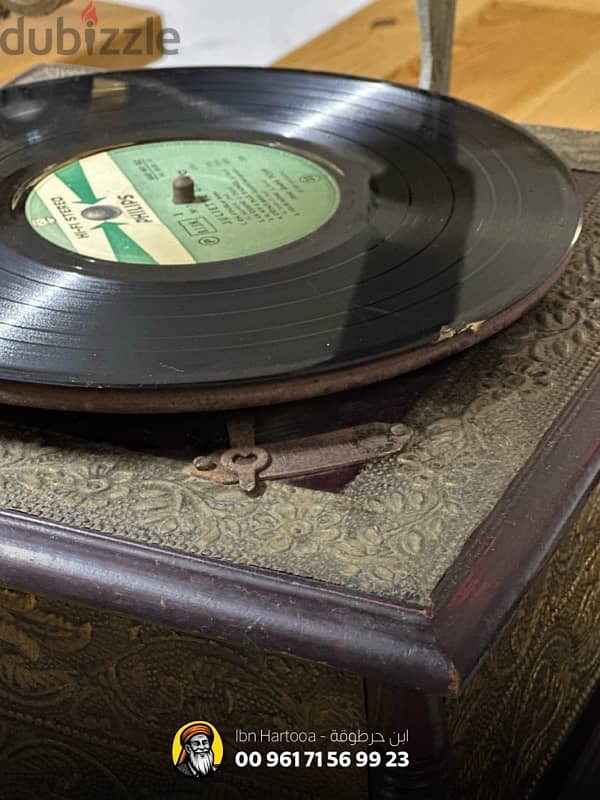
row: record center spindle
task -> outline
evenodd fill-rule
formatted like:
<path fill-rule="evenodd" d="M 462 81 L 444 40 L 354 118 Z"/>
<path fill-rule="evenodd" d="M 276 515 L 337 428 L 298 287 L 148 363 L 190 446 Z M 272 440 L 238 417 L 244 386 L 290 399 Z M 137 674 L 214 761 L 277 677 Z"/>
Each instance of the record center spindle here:
<path fill-rule="evenodd" d="M 188 176 L 178 176 L 173 183 L 173 202 L 178 205 L 191 204 L 195 202 L 196 193 L 195 192 L 195 184 L 192 178 Z"/>

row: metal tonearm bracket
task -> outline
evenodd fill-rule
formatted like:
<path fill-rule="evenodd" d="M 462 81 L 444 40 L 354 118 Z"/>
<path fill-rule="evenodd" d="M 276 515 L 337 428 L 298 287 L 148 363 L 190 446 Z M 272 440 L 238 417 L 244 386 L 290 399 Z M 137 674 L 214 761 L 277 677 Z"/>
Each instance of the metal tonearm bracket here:
<path fill-rule="evenodd" d="M 234 412 L 227 415 L 230 449 L 216 451 L 194 459 L 193 474 L 204 480 L 223 485 L 238 485 L 243 492 L 251 493 L 260 482 L 296 478 L 365 463 L 373 459 L 382 458 L 402 451 L 414 433 L 404 425 L 375 422 L 316 435 L 270 443 L 259 446 L 255 442 L 252 412 Z"/>

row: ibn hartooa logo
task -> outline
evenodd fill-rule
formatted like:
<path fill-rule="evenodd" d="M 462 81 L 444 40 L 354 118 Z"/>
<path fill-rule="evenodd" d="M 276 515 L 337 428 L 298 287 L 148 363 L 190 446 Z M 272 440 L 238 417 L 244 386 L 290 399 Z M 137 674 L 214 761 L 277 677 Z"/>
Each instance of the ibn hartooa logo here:
<path fill-rule="evenodd" d="M 73 14 L 54 14 L 45 18 L 45 24 L 41 24 L 40 18 L 19 16 L 14 23 L 10 22 L 0 33 L 0 53 L 10 56 L 20 56 L 30 54 L 38 57 L 47 55 L 72 56 L 85 52 L 90 56 L 126 56 L 139 58 L 178 55 L 181 41 L 180 34 L 175 28 L 164 28 L 155 16 L 148 16 L 142 24 L 138 23 L 135 27 L 112 27 L 103 25 L 95 3 L 91 0 L 81 13 L 81 26 L 75 28 Z"/>
<path fill-rule="evenodd" d="M 173 763 L 179 773 L 185 776 L 198 779 L 212 777 L 219 769 L 223 759 L 223 744 L 220 734 L 212 723 L 204 721 L 194 721 L 182 726 L 174 736 L 172 744 L 172 757 Z"/>

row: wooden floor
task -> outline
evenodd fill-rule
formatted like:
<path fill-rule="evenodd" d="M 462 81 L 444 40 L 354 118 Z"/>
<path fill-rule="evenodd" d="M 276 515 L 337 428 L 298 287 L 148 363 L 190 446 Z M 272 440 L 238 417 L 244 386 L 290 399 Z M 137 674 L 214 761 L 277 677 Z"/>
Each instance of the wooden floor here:
<path fill-rule="evenodd" d="M 458 0 L 452 94 L 489 108 L 503 115 L 521 122 L 600 129 L 600 0 Z M 351 17 L 282 59 L 277 65 L 357 74 L 408 83 L 416 83 L 419 70 L 419 39 L 414 0 L 376 0 Z"/>

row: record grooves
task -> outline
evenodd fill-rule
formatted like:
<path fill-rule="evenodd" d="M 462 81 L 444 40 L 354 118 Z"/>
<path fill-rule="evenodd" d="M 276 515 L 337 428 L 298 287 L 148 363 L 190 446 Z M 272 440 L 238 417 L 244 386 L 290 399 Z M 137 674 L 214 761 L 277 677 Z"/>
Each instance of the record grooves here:
<path fill-rule="evenodd" d="M 5 90 L 2 97 L 0 171 L 4 200 L 0 230 L 0 383 L 0 399 L 16 403 L 91 410 L 169 411 L 262 404 L 335 391 L 401 373 L 472 344 L 513 321 L 547 290 L 564 266 L 581 226 L 580 204 L 567 169 L 548 149 L 516 126 L 470 105 L 390 84 L 299 71 L 213 68 L 91 75 Z M 198 195 L 188 206 L 173 203 L 172 182 L 179 174 L 193 177 Z"/>

